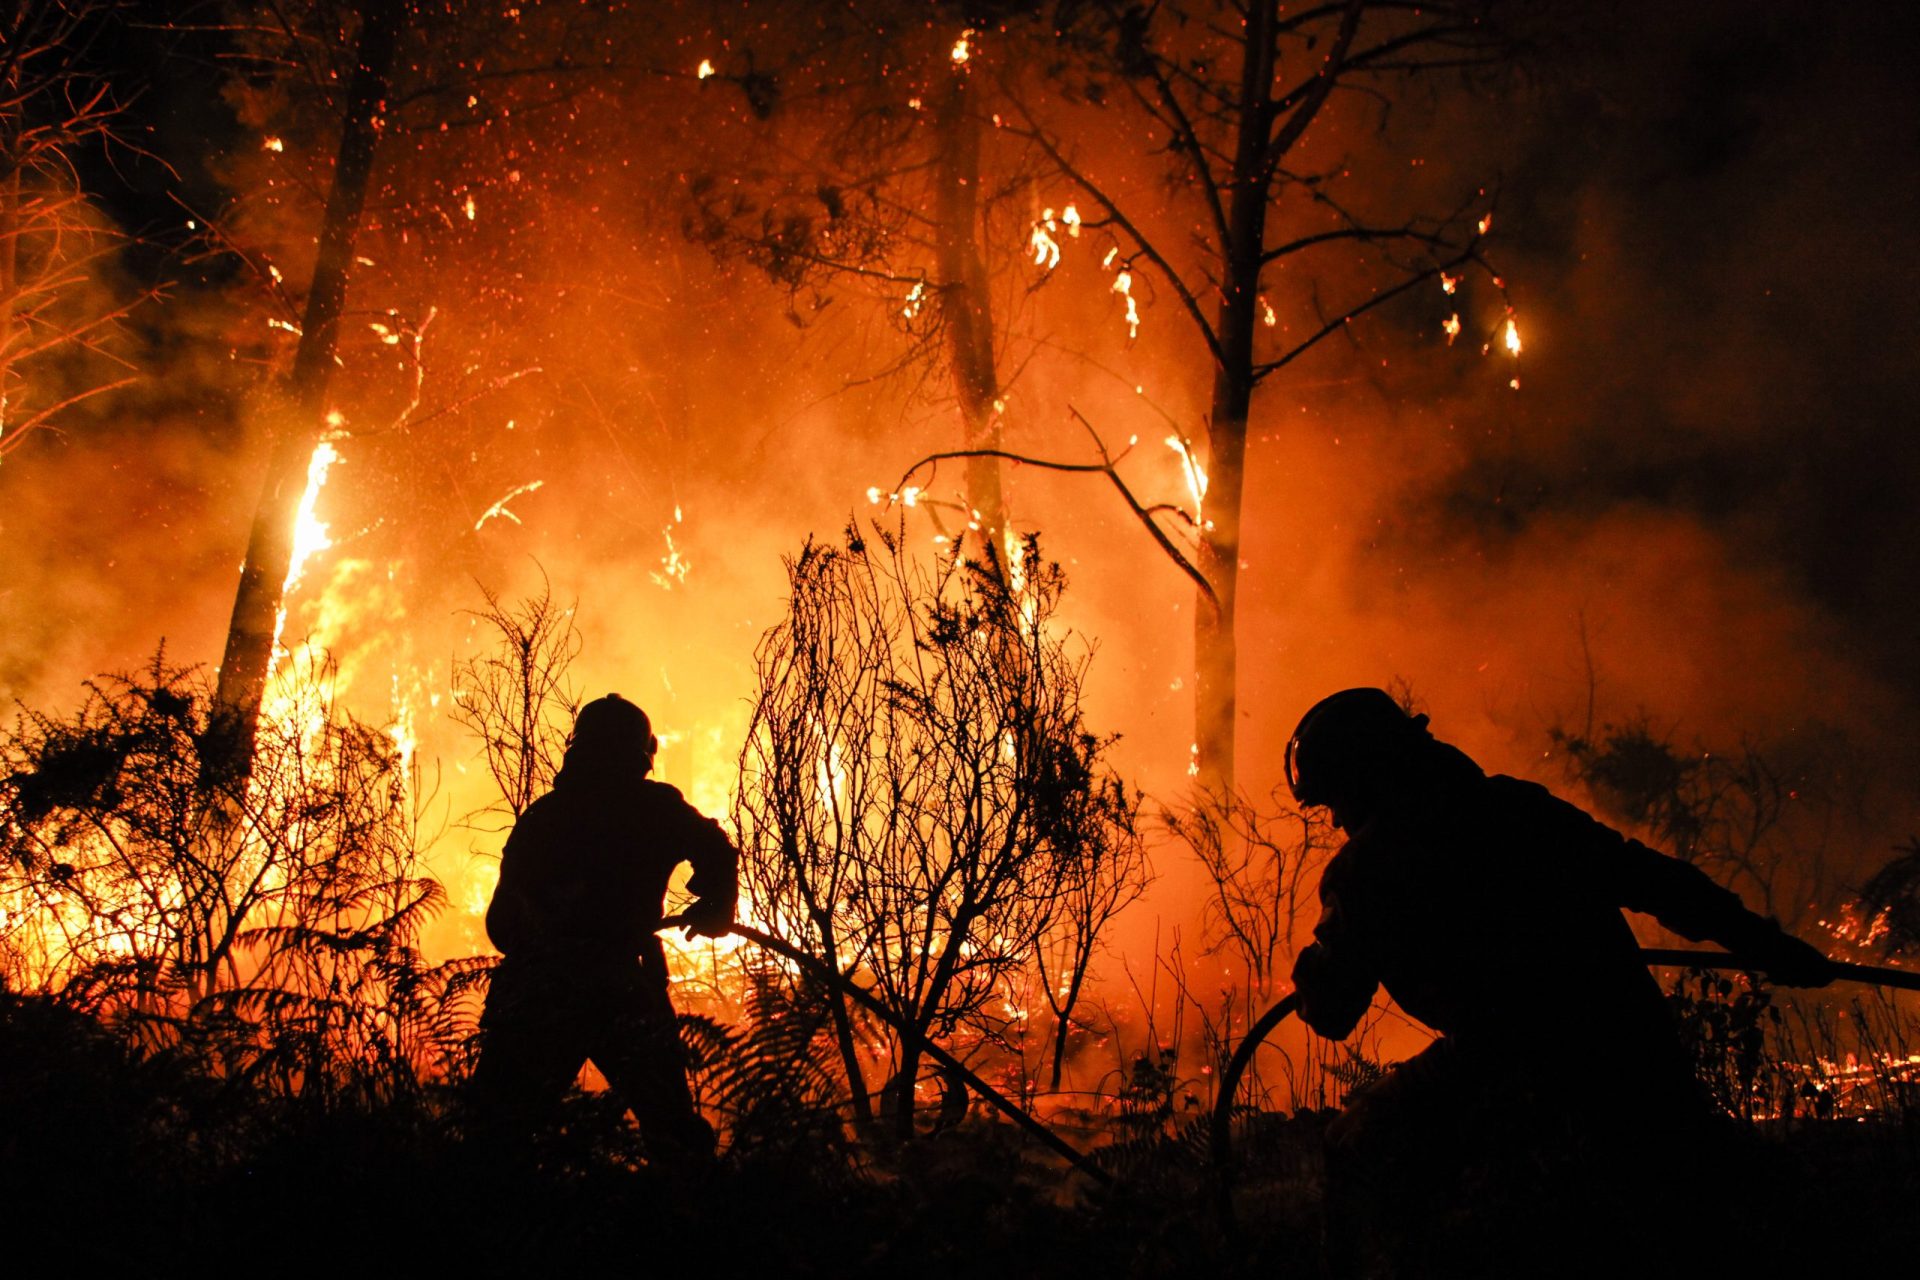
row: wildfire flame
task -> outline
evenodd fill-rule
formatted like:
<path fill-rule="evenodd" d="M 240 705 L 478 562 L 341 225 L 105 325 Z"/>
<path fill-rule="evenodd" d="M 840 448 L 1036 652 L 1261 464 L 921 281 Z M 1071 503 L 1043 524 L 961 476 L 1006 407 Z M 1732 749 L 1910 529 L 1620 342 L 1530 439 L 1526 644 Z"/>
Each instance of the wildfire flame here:
<path fill-rule="evenodd" d="M 1521 339 L 1514 319 L 1510 317 L 1505 321 L 1504 344 L 1509 353 L 1516 357 L 1521 353 L 1522 347 Z"/>
<path fill-rule="evenodd" d="M 1133 278 L 1130 270 L 1122 268 L 1117 274 L 1110 290 L 1120 294 L 1125 298 L 1126 304 L 1125 320 L 1129 328 L 1129 340 L 1137 338 L 1140 324 L 1140 318 L 1136 301 L 1131 291 Z"/>
<path fill-rule="evenodd" d="M 1051 233 L 1050 227 L 1053 222 L 1053 211 L 1048 209 L 1043 221 L 1034 225 L 1030 241 L 1036 265 L 1050 271 L 1059 264 L 1061 257 L 1060 246 Z"/>
<path fill-rule="evenodd" d="M 970 41 L 975 34 L 973 29 L 969 28 L 963 31 L 952 47 L 950 56 L 953 63 L 957 65 L 963 65 L 969 62 L 971 55 Z"/>
<path fill-rule="evenodd" d="M 1212 528 L 1211 523 L 1203 520 L 1203 505 L 1208 486 L 1208 477 L 1204 467 L 1195 456 L 1187 440 L 1176 435 L 1166 437 L 1165 443 L 1180 457 L 1184 474 L 1193 503 L 1193 519 L 1195 524 L 1203 528 Z"/>
<path fill-rule="evenodd" d="M 293 541 L 293 549 L 288 571 L 283 587 L 283 596 L 290 594 L 300 585 L 308 561 L 315 555 L 332 547 L 328 524 L 317 518 L 316 509 L 319 496 L 328 479 L 331 468 L 341 457 L 333 442 L 322 440 L 310 456 L 306 486 L 297 512 Z"/>

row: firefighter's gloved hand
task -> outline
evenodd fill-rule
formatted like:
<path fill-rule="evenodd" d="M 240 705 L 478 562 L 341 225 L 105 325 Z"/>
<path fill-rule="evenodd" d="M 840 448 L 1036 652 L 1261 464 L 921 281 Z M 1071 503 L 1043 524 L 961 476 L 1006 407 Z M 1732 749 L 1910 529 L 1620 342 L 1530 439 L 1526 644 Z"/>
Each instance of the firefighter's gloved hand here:
<path fill-rule="evenodd" d="M 1330 1039 L 1343 1039 L 1350 1034 L 1369 1007 L 1375 984 L 1344 975 L 1321 944 L 1315 943 L 1301 950 L 1293 969 L 1292 980 L 1301 1000 L 1300 1017 L 1313 1031 Z"/>
<path fill-rule="evenodd" d="M 681 914 L 680 921 L 689 937 L 720 937 L 730 933 L 734 922 L 733 903 L 696 901 Z"/>
<path fill-rule="evenodd" d="M 1769 980 L 1778 985 L 1797 987 L 1824 987 L 1833 981 L 1836 972 L 1833 963 L 1813 946 L 1781 930 L 1777 929 L 1752 948 L 1750 957 L 1763 971 Z"/>

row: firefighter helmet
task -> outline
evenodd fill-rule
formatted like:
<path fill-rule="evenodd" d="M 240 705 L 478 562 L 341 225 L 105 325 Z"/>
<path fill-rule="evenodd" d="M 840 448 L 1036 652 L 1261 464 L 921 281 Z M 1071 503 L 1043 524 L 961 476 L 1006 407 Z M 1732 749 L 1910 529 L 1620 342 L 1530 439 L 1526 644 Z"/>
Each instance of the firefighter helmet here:
<path fill-rule="evenodd" d="M 570 749 L 584 747 L 591 753 L 613 756 L 643 756 L 650 760 L 656 754 L 658 745 L 646 713 L 641 708 L 614 692 L 586 704 L 578 714 L 570 743 Z"/>
<path fill-rule="evenodd" d="M 1365 791 L 1369 774 L 1402 758 L 1407 747 L 1429 739 L 1427 715 L 1409 715 L 1389 693 L 1377 688 L 1352 688 L 1330 695 L 1314 705 L 1301 720 L 1285 749 L 1286 780 L 1297 804 L 1338 807 Z"/>

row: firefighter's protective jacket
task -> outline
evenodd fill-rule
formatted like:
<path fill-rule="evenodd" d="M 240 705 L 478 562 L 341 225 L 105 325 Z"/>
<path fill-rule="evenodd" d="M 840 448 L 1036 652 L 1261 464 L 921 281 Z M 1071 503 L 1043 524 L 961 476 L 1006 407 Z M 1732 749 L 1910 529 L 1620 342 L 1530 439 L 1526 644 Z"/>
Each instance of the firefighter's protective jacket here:
<path fill-rule="evenodd" d="M 502 856 L 499 882 L 486 918 L 487 935 L 509 959 L 543 952 L 612 959 L 654 953 L 669 879 L 680 862 L 690 862 L 694 873 L 687 887 L 699 900 L 688 916 L 719 925 L 732 920 L 738 890 L 736 850 L 717 823 L 701 814 L 667 783 L 588 770 L 571 762 L 557 777 L 554 789 L 531 804 L 514 826 Z"/>
<path fill-rule="evenodd" d="M 1459 752 L 1445 747 L 1434 775 L 1359 828 L 1331 861 L 1322 877 L 1322 916 L 1294 971 L 1305 1021 L 1322 1035 L 1342 1039 L 1352 1031 L 1381 985 L 1406 1013 L 1468 1047 L 1546 1054 L 1594 1039 L 1597 1029 L 1623 1053 L 1636 1044 L 1672 1044 L 1672 1033 L 1658 985 L 1637 955 L 1638 944 L 1620 909 L 1647 913 L 1688 940 L 1714 940 L 1737 952 L 1762 958 L 1791 940 L 1696 868 L 1625 837 L 1534 783 L 1484 774 Z"/>

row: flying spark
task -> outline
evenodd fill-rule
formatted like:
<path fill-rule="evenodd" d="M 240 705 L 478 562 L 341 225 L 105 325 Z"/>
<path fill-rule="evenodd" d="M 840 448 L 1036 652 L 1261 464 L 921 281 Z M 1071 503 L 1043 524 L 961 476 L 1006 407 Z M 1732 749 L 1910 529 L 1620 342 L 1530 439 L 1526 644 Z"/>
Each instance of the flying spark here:
<path fill-rule="evenodd" d="M 506 506 L 509 502 L 518 497 L 538 490 L 544 486 L 544 480 L 536 480 L 515 488 L 491 505 L 474 524 L 476 532 L 489 521 L 497 517 L 504 518 L 516 524 L 524 523 Z"/>

